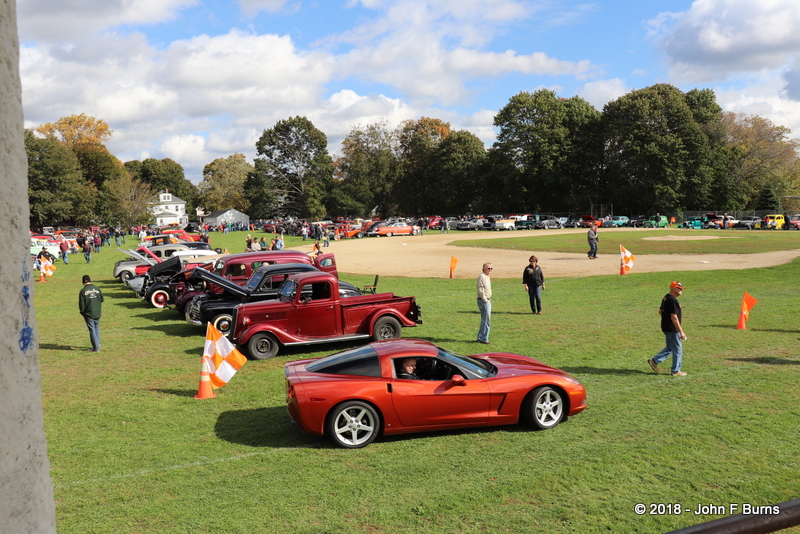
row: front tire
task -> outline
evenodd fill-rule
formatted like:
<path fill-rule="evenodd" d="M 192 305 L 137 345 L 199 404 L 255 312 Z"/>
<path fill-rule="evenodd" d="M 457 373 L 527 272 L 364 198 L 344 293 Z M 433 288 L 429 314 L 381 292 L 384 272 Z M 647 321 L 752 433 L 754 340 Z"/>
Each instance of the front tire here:
<path fill-rule="evenodd" d="M 380 418 L 376 410 L 370 405 L 361 401 L 345 401 L 335 407 L 328 416 L 326 423 L 326 432 L 338 446 L 349 449 L 363 448 L 374 441 L 380 430 Z"/>
<path fill-rule="evenodd" d="M 248 352 L 251 358 L 255 360 L 264 360 L 272 358 L 278 353 L 279 347 L 279 343 L 273 334 L 261 332 L 256 334 L 251 337 L 247 344 Z"/>
<path fill-rule="evenodd" d="M 134 276 L 134 274 L 130 271 L 123 271 L 120 275 L 119 277 L 120 281 L 124 283 L 125 282 L 131 280 Z"/>
<path fill-rule="evenodd" d="M 396 339 L 402 337 L 402 328 L 400 323 L 396 318 L 389 316 L 384 316 L 377 320 L 374 327 L 372 337 L 374 341 L 379 341 L 387 339 Z"/>
<path fill-rule="evenodd" d="M 212 325 L 224 335 L 226 335 L 231 332 L 232 326 L 232 315 L 228 314 L 220 314 L 212 319 Z"/>
<path fill-rule="evenodd" d="M 166 307 L 169 301 L 169 293 L 164 289 L 157 289 L 150 294 L 149 301 L 152 306 L 156 308 L 162 309 Z"/>
<path fill-rule="evenodd" d="M 392 237 L 393 233 L 392 235 L 392 232 L 387 232 L 386 235 L 388 237 Z"/>
<path fill-rule="evenodd" d="M 536 389 L 528 395 L 523 403 L 522 410 L 522 419 L 529 425 L 538 430 L 544 430 L 552 428 L 556 426 L 564 419 L 565 413 L 565 403 L 564 394 L 558 390 L 548 386 L 543 386 Z"/>

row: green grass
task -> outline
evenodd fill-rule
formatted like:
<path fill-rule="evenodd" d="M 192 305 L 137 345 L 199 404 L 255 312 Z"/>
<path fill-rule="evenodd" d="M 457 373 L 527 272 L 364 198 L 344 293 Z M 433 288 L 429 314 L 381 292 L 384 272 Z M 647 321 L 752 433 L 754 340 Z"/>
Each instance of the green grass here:
<path fill-rule="evenodd" d="M 598 231 L 600 239 L 599 245 L 600 249 L 611 247 L 615 249 L 621 244 L 636 254 L 668 254 L 672 253 L 691 254 L 727 253 L 734 254 L 748 254 L 800 248 L 800 232 L 794 231 L 699 230 L 683 229 L 638 229 L 634 231 L 626 229 L 602 229 Z M 577 229 L 569 233 L 551 234 L 544 230 L 517 232 L 520 237 L 495 239 L 479 233 L 475 240 L 464 240 L 453 242 L 455 246 L 479 247 L 517 250 L 530 250 L 532 241 L 535 240 L 535 250 L 557 252 L 584 253 L 587 247 L 586 229 Z M 718 237 L 721 239 L 670 240 L 669 236 L 691 237 L 706 236 Z M 663 240 L 653 238 L 668 238 Z"/>
<path fill-rule="evenodd" d="M 110 278 L 111 266 L 122 255 L 108 246 L 87 266 L 79 254 L 35 290 L 46 431 L 56 499 L 58 533 L 291 533 L 664 532 L 720 517 L 692 515 L 635 515 L 636 503 L 731 504 L 767 505 L 796 498 L 800 492 L 797 421 L 800 416 L 800 394 L 798 390 L 800 321 L 795 309 L 800 292 L 800 262 L 758 270 L 640 274 L 548 280 L 543 316 L 528 314 L 527 297 L 516 280 L 496 280 L 491 349 L 526 354 L 575 374 L 587 387 L 589 408 L 551 431 L 533 432 L 520 426 L 382 438 L 363 450 L 339 450 L 325 439 L 304 435 L 291 424 L 284 405 L 283 363 L 296 358 L 325 355 L 352 345 L 343 344 L 291 349 L 272 361 L 248 362 L 214 400 L 195 400 L 204 332 L 182 322 L 173 310 L 152 310 Z M 474 280 L 392 278 L 381 273 L 381 290 L 416 296 L 423 307 L 424 326 L 404 331 L 407 337 L 421 337 L 466 354 L 480 350 L 474 342 L 479 320 L 474 300 Z M 645 361 L 663 346 L 656 309 L 669 281 L 678 277 L 688 287 L 683 294 L 686 378 L 653 375 Z M 103 352 L 90 354 L 87 329 L 77 312 L 77 295 L 82 274 L 89 273 L 107 296 L 101 323 Z M 743 291 L 759 299 L 746 330 L 735 330 Z M 246 234 L 212 235 L 212 244 L 238 252 Z M 371 282 L 371 276 L 341 276 L 359 286 Z M 772 240 L 777 233 L 752 232 L 754 240 Z"/>

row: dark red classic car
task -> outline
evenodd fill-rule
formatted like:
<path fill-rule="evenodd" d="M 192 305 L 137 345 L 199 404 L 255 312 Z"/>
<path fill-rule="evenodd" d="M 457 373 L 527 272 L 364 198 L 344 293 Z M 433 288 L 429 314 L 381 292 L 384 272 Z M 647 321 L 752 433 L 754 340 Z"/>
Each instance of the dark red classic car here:
<path fill-rule="evenodd" d="M 586 408 L 586 391 L 577 379 L 567 373 L 525 356 L 507 353 L 493 353 L 464 356 L 451 352 L 426 341 L 413 339 L 394 339 L 376 342 L 319 359 L 307 359 L 285 363 L 287 410 L 295 422 L 304 432 L 319 436 L 326 435 L 343 448 L 359 448 L 368 445 L 378 436 L 453 429 L 517 424 L 520 420 L 536 429 L 549 429 Z"/>

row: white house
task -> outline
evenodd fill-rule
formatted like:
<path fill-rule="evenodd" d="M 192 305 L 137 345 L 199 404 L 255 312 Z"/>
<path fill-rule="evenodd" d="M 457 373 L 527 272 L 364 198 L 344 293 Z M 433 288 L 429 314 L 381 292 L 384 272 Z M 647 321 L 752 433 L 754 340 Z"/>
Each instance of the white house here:
<path fill-rule="evenodd" d="M 158 204 L 153 207 L 154 218 L 159 226 L 164 226 L 172 224 L 176 224 L 183 227 L 188 224 L 189 219 L 186 213 L 186 201 L 172 195 L 167 189 L 159 192 Z"/>

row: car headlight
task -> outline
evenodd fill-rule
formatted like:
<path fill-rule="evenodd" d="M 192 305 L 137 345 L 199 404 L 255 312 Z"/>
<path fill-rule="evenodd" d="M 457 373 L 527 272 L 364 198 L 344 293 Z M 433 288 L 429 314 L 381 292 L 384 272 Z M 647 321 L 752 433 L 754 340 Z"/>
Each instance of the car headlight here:
<path fill-rule="evenodd" d="M 565 373 L 564 378 L 570 382 L 576 385 L 581 385 L 581 383 L 578 379 L 571 375 L 567 373 Z"/>

